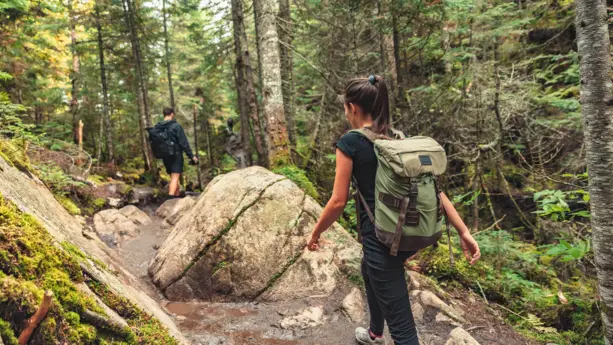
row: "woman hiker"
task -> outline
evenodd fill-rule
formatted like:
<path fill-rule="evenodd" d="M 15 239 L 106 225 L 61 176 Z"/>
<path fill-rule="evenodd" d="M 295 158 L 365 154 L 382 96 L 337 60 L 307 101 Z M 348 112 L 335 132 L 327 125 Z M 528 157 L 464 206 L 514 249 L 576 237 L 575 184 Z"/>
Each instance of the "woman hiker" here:
<path fill-rule="evenodd" d="M 377 238 L 374 226 L 370 219 L 366 210 L 362 207 L 359 214 L 363 249 L 361 269 L 365 284 L 368 305 L 371 319 L 369 328 L 357 328 L 354 333 L 359 344 L 386 344 L 383 334 L 385 321 L 396 345 L 419 345 L 418 337 L 409 299 L 404 267 L 405 260 L 416 253 L 412 251 L 399 251 L 396 256 L 390 255 L 390 249 Z M 373 215 L 375 210 L 375 175 L 377 168 L 377 159 L 371 142 L 360 132 L 349 132 L 343 136 L 337 144 L 336 155 L 336 172 L 333 193 L 320 218 L 307 241 L 308 249 L 313 251 L 319 248 L 320 235 L 330 227 L 341 215 L 348 200 L 351 178 L 355 178 L 360 190 Z M 378 134 L 391 136 L 389 120 L 389 103 L 387 86 L 381 77 L 372 75 L 368 78 L 358 78 L 348 81 L 344 91 L 344 107 L 346 116 L 353 129 L 367 128 Z M 462 248 L 467 259 L 473 264 L 481 257 L 479 247 L 452 204 L 444 193 L 440 193 L 440 200 L 449 221 L 459 233 Z"/>

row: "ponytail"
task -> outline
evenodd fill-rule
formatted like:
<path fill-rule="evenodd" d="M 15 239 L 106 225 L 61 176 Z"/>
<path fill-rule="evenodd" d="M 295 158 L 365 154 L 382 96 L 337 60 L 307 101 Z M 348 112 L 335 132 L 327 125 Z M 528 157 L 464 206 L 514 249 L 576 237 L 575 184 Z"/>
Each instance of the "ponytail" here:
<path fill-rule="evenodd" d="M 390 132 L 389 113 L 389 96 L 386 84 L 382 77 L 377 75 L 371 75 L 367 78 L 356 78 L 351 80 L 346 84 L 344 92 L 344 102 L 347 104 L 352 103 L 359 106 L 366 113 L 371 114 L 373 122 L 373 126 L 372 131 L 378 134 L 386 135 Z"/>

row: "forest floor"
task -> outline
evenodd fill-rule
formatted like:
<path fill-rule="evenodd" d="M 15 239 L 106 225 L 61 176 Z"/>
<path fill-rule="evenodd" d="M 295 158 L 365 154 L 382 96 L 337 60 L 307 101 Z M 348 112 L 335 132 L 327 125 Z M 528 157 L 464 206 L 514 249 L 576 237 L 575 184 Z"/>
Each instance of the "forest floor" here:
<path fill-rule="evenodd" d="M 196 345 L 328 345 L 355 344 L 354 328 L 361 325 L 353 323 L 341 314 L 341 310 L 326 310 L 326 304 L 330 304 L 330 298 L 314 298 L 302 299 L 285 302 L 260 303 L 254 302 L 234 303 L 182 302 L 168 302 L 152 283 L 147 272 L 149 263 L 171 230 L 161 228 L 162 220 L 154 215 L 156 205 L 150 205 L 142 208 L 153 219 L 150 224 L 141 227 L 139 236 L 122 244 L 117 250 L 117 262 L 143 282 L 149 295 L 160 303 L 173 318 L 185 336 Z M 494 315 L 481 300 L 470 294 L 463 291 L 454 291 L 449 294 L 461 305 L 466 308 L 466 318 L 473 324 L 467 328 L 481 345 L 503 344 L 507 345 L 531 345 L 536 343 L 526 340 L 505 323 L 501 317 Z M 280 320 L 298 311 L 312 306 L 323 306 L 328 319 L 320 325 L 302 330 L 283 330 L 279 325 Z M 346 296 L 339 292 L 331 297 L 341 300 Z M 426 333 L 437 333 L 436 329 L 427 328 Z M 393 344 L 388 332 L 386 332 L 388 344 Z M 424 345 L 444 345 L 425 342 Z M 432 323 L 432 327 L 436 327 L 436 323 Z"/>

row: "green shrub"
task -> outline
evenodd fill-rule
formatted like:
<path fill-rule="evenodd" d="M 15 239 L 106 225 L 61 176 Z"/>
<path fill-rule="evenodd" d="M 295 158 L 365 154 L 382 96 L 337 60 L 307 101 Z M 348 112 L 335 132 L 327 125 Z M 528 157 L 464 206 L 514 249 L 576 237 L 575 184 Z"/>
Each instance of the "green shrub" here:
<path fill-rule="evenodd" d="M 295 183 L 310 196 L 317 200 L 319 199 L 319 195 L 313 183 L 307 178 L 305 171 L 293 165 L 288 165 L 276 169 L 272 172 L 285 176 Z"/>

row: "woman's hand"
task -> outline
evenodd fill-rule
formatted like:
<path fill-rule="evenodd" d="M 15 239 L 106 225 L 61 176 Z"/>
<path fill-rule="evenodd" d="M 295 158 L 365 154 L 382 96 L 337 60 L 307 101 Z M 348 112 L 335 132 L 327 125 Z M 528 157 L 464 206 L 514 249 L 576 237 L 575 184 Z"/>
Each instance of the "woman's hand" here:
<path fill-rule="evenodd" d="M 481 255 L 479 245 L 468 231 L 465 231 L 460 237 L 460 243 L 465 256 L 467 260 L 469 260 L 471 265 L 473 265 L 479 260 Z"/>
<path fill-rule="evenodd" d="M 309 237 L 307 241 L 307 248 L 311 251 L 315 251 L 319 249 L 319 244 L 320 234 L 315 231 L 313 231 Z"/>

